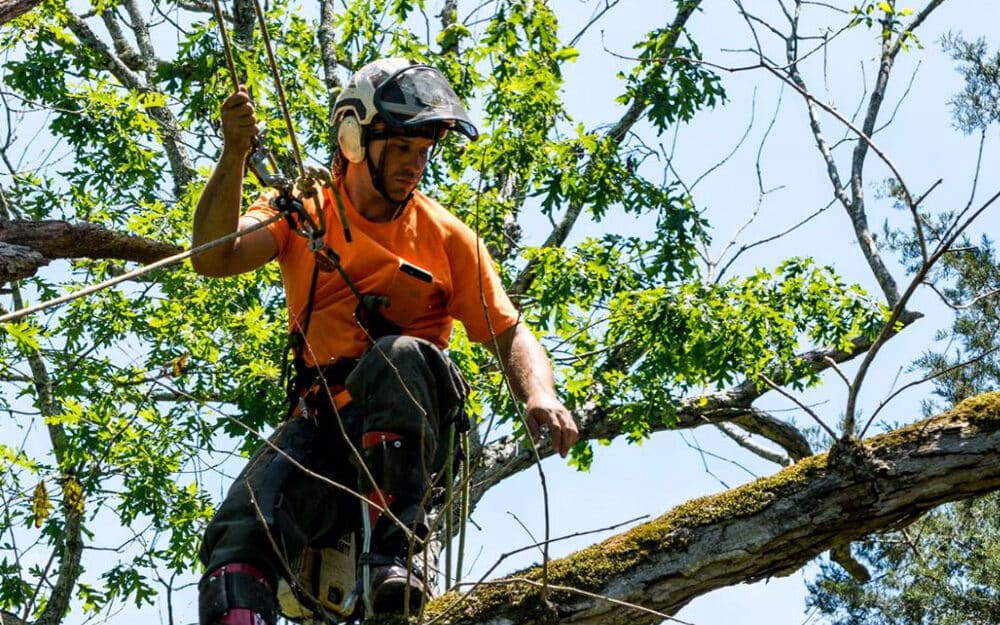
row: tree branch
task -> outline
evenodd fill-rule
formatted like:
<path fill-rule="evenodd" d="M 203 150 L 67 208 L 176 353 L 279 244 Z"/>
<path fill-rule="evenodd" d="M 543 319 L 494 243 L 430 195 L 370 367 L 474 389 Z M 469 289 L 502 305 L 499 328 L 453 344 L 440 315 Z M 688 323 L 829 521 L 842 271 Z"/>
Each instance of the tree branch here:
<path fill-rule="evenodd" d="M 0 0 L 0 24 L 7 22 L 31 10 L 37 5 L 41 3 L 41 0 Z"/>
<path fill-rule="evenodd" d="M 638 625 L 661 621 L 648 610 L 672 615 L 695 597 L 725 586 L 791 574 L 822 552 L 874 532 L 895 529 L 940 504 L 982 495 L 1000 489 L 1000 393 L 991 393 L 965 401 L 950 412 L 868 440 L 862 447 L 863 470 L 830 464 L 826 454 L 811 457 L 776 474 L 729 491 L 683 504 L 657 519 L 549 564 L 550 583 L 593 594 L 551 592 L 549 608 L 541 604 L 538 590 L 524 583 L 478 589 L 456 606 L 457 595 L 453 592 L 432 602 L 426 610 L 429 617 L 446 614 L 450 625 L 469 625 L 500 622 L 522 625 L 542 623 L 547 615 L 578 625 Z M 537 568 L 517 574 L 518 578 L 538 579 Z M 639 605 L 641 609 L 622 608 L 621 601 Z"/>
<path fill-rule="evenodd" d="M 29 625 L 28 622 L 24 621 L 17 616 L 11 613 L 4 610 L 0 610 L 0 625 Z"/>
<path fill-rule="evenodd" d="M 25 273 L 33 264 L 35 270 L 54 258 L 82 258 L 113 259 L 147 263 L 167 257 L 180 251 L 179 247 L 135 236 L 115 232 L 93 223 L 71 223 L 57 220 L 41 221 L 14 220 L 0 222 L 0 281 L 8 281 L 33 275 L 34 271 Z M 25 255 L 18 259 L 12 255 L 20 250 Z"/>
<path fill-rule="evenodd" d="M 81 568 L 80 564 L 83 550 L 82 535 L 82 506 L 64 501 L 62 507 L 65 521 L 57 544 L 53 548 L 59 555 L 59 567 L 56 580 L 46 600 L 45 607 L 34 625 L 59 625 L 65 618 Z M 25 353 L 31 371 L 38 410 L 45 420 L 53 455 L 57 461 L 63 480 L 71 478 L 74 468 L 67 457 L 70 447 L 67 434 L 62 424 L 50 419 L 58 414 L 59 408 L 53 390 L 53 381 L 38 350 Z M 16 285 L 12 287 L 13 302 L 17 308 L 23 307 L 23 300 L 19 289 Z"/>
<path fill-rule="evenodd" d="M 29 247 L 4 243 L 0 242 L 0 283 L 14 281 L 29 277 L 35 274 L 39 268 L 48 264 L 50 260 Z"/>
<path fill-rule="evenodd" d="M 542 247 L 559 247 L 565 242 L 585 206 L 578 201 L 568 207 L 566 213 L 543 244 Z M 607 133 L 606 137 L 618 146 L 622 143 L 630 130 L 641 117 L 647 107 L 645 103 L 639 100 L 634 100 L 620 120 Z M 670 34 L 666 49 L 672 49 L 683 32 L 685 24 L 701 3 L 701 0 L 693 0 L 679 4 L 678 13 L 669 27 Z M 525 266 L 509 289 L 510 294 L 515 297 L 525 294 L 532 284 L 539 261 L 533 258 Z M 582 176 L 583 180 L 590 178 L 595 165 L 592 160 L 587 165 Z"/>
<path fill-rule="evenodd" d="M 724 423 L 716 424 L 716 428 L 723 434 L 735 442 L 736 444 L 757 456 L 781 466 L 787 466 L 793 463 L 791 459 L 786 455 L 758 444 L 747 436 L 741 433 L 735 428 L 728 424 Z"/>

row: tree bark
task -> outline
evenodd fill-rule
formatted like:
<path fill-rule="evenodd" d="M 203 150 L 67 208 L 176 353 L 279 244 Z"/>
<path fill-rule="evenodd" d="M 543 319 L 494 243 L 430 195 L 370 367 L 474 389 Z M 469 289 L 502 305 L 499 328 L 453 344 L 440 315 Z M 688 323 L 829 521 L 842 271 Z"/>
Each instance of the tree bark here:
<path fill-rule="evenodd" d="M 26 621 L 24 621 L 17 616 L 9 612 L 0 609 L 0 625 L 28 625 Z"/>
<path fill-rule="evenodd" d="M 0 24 L 7 22 L 29 11 L 42 2 L 39 0 L 0 0 Z"/>
<path fill-rule="evenodd" d="M 49 260 L 29 247 L 0 243 L 0 283 L 10 281 L 19 280 L 34 275 L 40 267 L 48 264 Z"/>
<path fill-rule="evenodd" d="M 859 443 L 835 448 L 830 454 L 812 456 L 776 474 L 723 493 L 685 503 L 657 519 L 549 564 L 548 605 L 542 598 L 539 567 L 477 588 L 466 595 L 447 594 L 427 606 L 433 616 L 449 610 L 444 620 L 451 625 L 495 624 L 530 625 L 553 622 L 593 625 L 628 625 L 659 622 L 698 596 L 726 586 L 791 574 L 820 553 L 875 532 L 902 527 L 940 504 L 986 494 L 1000 488 L 1000 393 L 989 393 L 962 402 L 954 410 Z M 622 602 L 642 607 L 624 608 Z"/>
<path fill-rule="evenodd" d="M 179 247 L 131 235 L 114 232 L 96 224 L 88 223 L 72 223 L 56 220 L 44 221 L 13 220 L 0 222 L 0 282 L 15 280 L 33 275 L 39 267 L 56 258 L 87 258 L 124 260 L 142 263 L 149 263 L 179 252 Z"/>

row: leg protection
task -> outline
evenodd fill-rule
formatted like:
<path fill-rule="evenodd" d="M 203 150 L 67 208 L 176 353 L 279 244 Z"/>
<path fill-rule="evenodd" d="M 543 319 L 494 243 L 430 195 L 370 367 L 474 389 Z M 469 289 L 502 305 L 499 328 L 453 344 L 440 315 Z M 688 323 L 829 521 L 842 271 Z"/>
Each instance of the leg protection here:
<path fill-rule="evenodd" d="M 275 625 L 277 618 L 277 607 L 273 591 L 262 573 L 251 565 L 240 563 L 232 563 L 215 570 L 205 576 L 199 584 L 199 621 L 201 625 L 257 625 L 261 623 Z"/>
<path fill-rule="evenodd" d="M 338 536 L 357 524 L 357 501 L 339 489 L 316 478 L 317 474 L 337 483 L 355 487 L 358 473 L 349 461 L 349 448 L 337 427 L 324 427 L 306 419 L 292 419 L 282 425 L 266 444 L 255 454 L 242 474 L 233 483 L 229 493 L 206 530 L 200 553 L 206 571 L 213 571 L 233 562 L 248 563 L 260 570 L 272 589 L 277 587 L 279 573 L 285 571 L 283 562 L 294 562 L 307 544 Z M 299 469 L 295 462 L 300 463 L 309 473 Z"/>
<path fill-rule="evenodd" d="M 434 473 L 440 470 L 450 458 L 446 458 L 446 446 L 439 443 L 442 433 L 454 418 L 461 413 L 467 389 L 456 367 L 438 347 L 425 340 L 408 336 L 391 336 L 378 340 L 360 360 L 345 382 L 345 386 L 365 418 L 365 431 L 387 431 L 403 435 L 408 443 L 421 446 L 426 460 L 424 466 L 427 473 Z"/>
<path fill-rule="evenodd" d="M 412 530 L 418 539 L 423 540 L 428 532 L 426 517 L 422 504 L 430 485 L 430 476 L 421 447 L 398 433 L 382 431 L 370 431 L 362 437 L 362 456 L 368 469 L 359 472 L 363 492 L 372 500 L 384 508 L 389 508 L 396 517 Z M 393 520 L 381 514 L 377 508 L 369 506 L 369 526 L 372 530 L 371 542 L 374 549 L 379 552 L 406 555 L 409 546 L 406 535 Z"/>

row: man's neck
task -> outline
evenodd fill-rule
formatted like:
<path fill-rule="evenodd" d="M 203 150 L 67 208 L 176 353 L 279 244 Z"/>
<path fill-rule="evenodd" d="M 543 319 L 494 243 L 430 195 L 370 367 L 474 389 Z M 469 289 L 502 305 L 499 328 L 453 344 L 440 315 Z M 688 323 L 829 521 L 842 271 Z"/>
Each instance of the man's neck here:
<path fill-rule="evenodd" d="M 396 217 L 401 207 L 396 203 L 389 202 L 372 185 L 369 177 L 362 175 L 358 168 L 349 168 L 344 177 L 345 183 L 345 190 L 357 212 L 370 221 L 377 222 L 385 222 L 390 221 Z"/>

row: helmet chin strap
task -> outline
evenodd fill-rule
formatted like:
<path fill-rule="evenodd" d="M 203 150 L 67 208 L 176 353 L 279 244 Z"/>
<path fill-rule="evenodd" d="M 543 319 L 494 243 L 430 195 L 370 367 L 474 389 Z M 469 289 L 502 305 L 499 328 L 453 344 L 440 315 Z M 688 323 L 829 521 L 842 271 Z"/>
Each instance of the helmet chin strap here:
<path fill-rule="evenodd" d="M 365 160 L 373 186 L 380 195 L 390 204 L 395 206 L 393 214 L 398 214 L 406 204 L 411 199 L 415 189 L 411 190 L 402 201 L 395 200 L 389 196 L 385 187 L 384 173 L 385 157 L 387 149 L 383 148 L 377 166 L 373 161 L 366 145 L 365 150 Z"/>
<path fill-rule="evenodd" d="M 413 196 L 416 187 L 409 192 L 403 200 L 399 201 L 395 200 L 388 195 L 385 185 L 384 170 L 386 156 L 388 149 L 388 139 L 393 135 L 385 129 L 377 132 L 372 132 L 371 125 L 363 126 L 363 145 L 365 152 L 365 160 L 373 187 L 390 205 L 395 205 L 393 214 L 398 215 Z M 434 131 L 426 134 L 422 133 L 411 133 L 405 136 L 425 136 L 434 142 L 428 157 L 428 162 L 432 159 L 437 150 L 438 144 L 443 132 Z M 368 148 L 372 140 L 386 140 L 377 165 L 372 159 Z"/>

